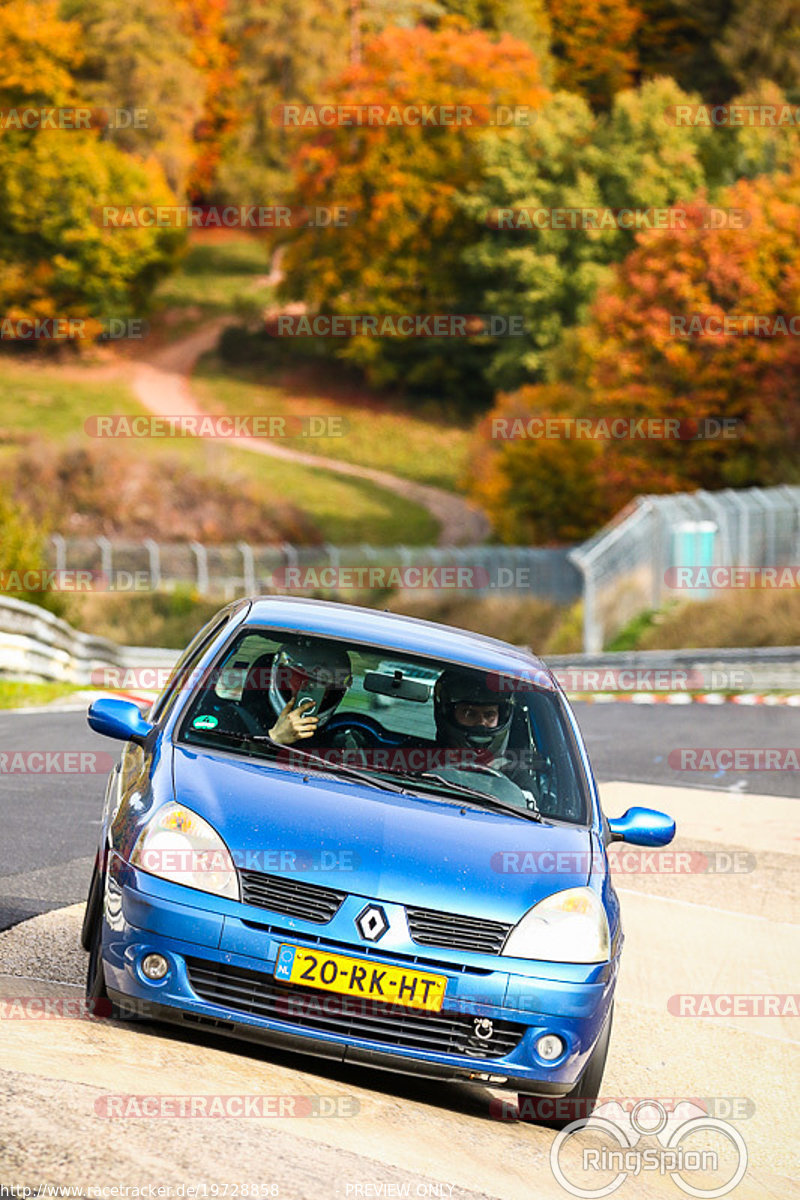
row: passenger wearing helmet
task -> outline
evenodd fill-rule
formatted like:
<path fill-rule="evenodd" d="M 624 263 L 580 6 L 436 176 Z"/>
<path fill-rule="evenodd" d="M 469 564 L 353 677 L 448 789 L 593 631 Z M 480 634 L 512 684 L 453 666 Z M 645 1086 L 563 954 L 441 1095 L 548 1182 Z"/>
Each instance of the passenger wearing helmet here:
<path fill-rule="evenodd" d="M 352 680 L 351 664 L 348 653 L 337 644 L 301 639 L 296 643 L 285 643 L 275 654 L 270 672 L 269 701 L 277 717 L 268 732 L 272 740 L 283 745 L 314 738 L 330 719 L 343 698 Z"/>
<path fill-rule="evenodd" d="M 447 668 L 440 676 L 434 687 L 434 715 L 439 743 L 451 747 L 460 747 L 469 752 L 467 760 L 486 762 L 502 757 L 506 751 L 514 712 L 514 697 L 491 690 L 477 672 L 458 668 Z"/>

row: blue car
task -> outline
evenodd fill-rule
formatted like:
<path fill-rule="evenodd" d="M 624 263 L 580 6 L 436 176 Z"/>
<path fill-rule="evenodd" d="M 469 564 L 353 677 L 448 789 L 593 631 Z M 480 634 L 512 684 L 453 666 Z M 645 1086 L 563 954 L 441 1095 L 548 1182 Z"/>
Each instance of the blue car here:
<path fill-rule="evenodd" d="M 675 823 L 664 814 L 635 807 L 617 820 L 606 820 L 577 723 L 556 678 L 536 656 L 500 641 L 417 619 L 336 603 L 273 596 L 237 601 L 223 609 L 191 642 L 146 718 L 131 701 L 100 698 L 88 709 L 91 728 L 126 744 L 107 784 L 100 841 L 81 936 L 89 957 L 87 996 L 123 1012 L 330 1058 L 444 1080 L 469 1080 L 518 1092 L 522 1113 L 537 1118 L 585 1115 L 598 1094 L 608 1048 L 623 933 L 606 851 L 614 839 L 651 847 L 671 841 Z"/>

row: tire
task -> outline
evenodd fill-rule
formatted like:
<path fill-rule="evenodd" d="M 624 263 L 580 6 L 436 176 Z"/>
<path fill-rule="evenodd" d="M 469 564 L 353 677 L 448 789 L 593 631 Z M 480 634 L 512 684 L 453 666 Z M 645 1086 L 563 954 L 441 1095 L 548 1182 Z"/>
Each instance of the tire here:
<path fill-rule="evenodd" d="M 97 860 L 95 860 L 86 905 L 80 938 L 81 944 L 85 951 L 91 952 L 94 935 L 95 924 L 100 920 L 102 901 L 102 895 Z"/>
<path fill-rule="evenodd" d="M 87 1007 L 94 1017 L 111 1018 L 121 1021 L 129 1021 L 134 1019 L 135 1013 L 110 998 L 107 990 L 102 955 L 102 898 L 104 890 L 103 878 L 96 870 L 90 888 L 81 940 L 89 954 L 85 988 L 85 995 L 88 1002 Z"/>
<path fill-rule="evenodd" d="M 111 1004 L 106 987 L 104 970 L 102 958 L 102 919 L 96 919 L 93 924 L 92 940 L 89 949 L 89 960 L 86 979 L 85 994 L 88 1001 L 92 1002 L 92 1010 L 96 1016 L 111 1016 Z"/>
<path fill-rule="evenodd" d="M 559 1130 L 574 1121 L 589 1118 L 598 1100 L 608 1052 L 613 1018 L 613 1002 L 603 1031 L 598 1039 L 580 1078 L 571 1091 L 564 1096 L 556 1099 L 522 1093 L 518 1093 L 520 1119 Z M 557 1112 L 553 1116 L 554 1106 Z"/>

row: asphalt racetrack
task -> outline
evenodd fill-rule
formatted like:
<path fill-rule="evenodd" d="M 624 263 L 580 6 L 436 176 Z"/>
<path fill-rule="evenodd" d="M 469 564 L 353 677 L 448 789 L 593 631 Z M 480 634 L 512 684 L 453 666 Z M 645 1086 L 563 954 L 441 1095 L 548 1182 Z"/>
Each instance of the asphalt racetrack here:
<path fill-rule="evenodd" d="M 273 1195 L 292 1200 L 377 1196 L 500 1197 L 516 1200 L 582 1195 L 616 1180 L 618 1168 L 586 1171 L 584 1159 L 558 1160 L 574 1187 L 571 1192 L 553 1173 L 554 1130 L 517 1120 L 514 1094 L 475 1085 L 428 1082 L 225 1041 L 211 1035 L 64 1015 L 57 1020 L 0 1019 L 0 1185 L 86 1197 L 151 1195 L 240 1199 Z M 727 1121 L 739 1141 L 716 1128 L 705 1130 L 709 1165 L 683 1174 L 699 1194 L 785 1200 L 797 1193 L 796 1121 L 791 1100 L 799 1076 L 797 1020 L 784 1005 L 771 1013 L 757 998 L 791 995 L 800 958 L 800 931 L 797 923 L 797 771 L 682 770 L 674 752 L 688 748 L 790 748 L 797 743 L 797 713 L 790 707 L 576 704 L 609 816 L 636 804 L 664 808 L 679 821 L 675 850 L 704 850 L 707 871 L 624 873 L 616 879 L 627 933 L 603 1097 L 629 1112 L 638 1099 L 661 1099 L 667 1112 L 681 1100 Z M 15 997 L 80 998 L 86 962 L 76 941 L 97 837 L 106 769 L 94 774 L 2 774 L 0 782 L 0 937 L 0 1005 Z M 0 712 L 0 752 L 41 750 L 116 753 L 114 745 L 88 731 L 83 711 Z M 109 1095 L 268 1095 L 284 1099 L 272 1115 L 253 1117 L 108 1117 Z M 606 1195 L 681 1198 L 686 1191 L 663 1169 L 641 1168 L 641 1155 Z M 674 996 L 756 997 L 742 1016 L 732 1002 L 712 1015 L 677 1011 Z M 736 1169 L 739 1142 L 747 1147 L 747 1171 L 733 1191 L 715 1192 Z M 591 1148 L 599 1136 L 586 1130 L 575 1144 Z"/>

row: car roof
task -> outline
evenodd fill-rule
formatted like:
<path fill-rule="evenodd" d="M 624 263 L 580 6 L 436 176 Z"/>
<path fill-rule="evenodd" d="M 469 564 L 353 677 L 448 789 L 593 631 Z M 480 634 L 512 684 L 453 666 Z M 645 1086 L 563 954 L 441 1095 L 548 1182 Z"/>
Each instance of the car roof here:
<path fill-rule="evenodd" d="M 529 676 L 535 672 L 542 673 L 553 683 L 551 672 L 541 660 L 526 649 L 489 637 L 442 624 L 400 614 L 336 602 L 284 596 L 255 597 L 242 627 L 267 625 L 294 632 L 304 632 L 356 642 L 368 643 L 383 649 L 439 658 L 476 668 Z"/>

